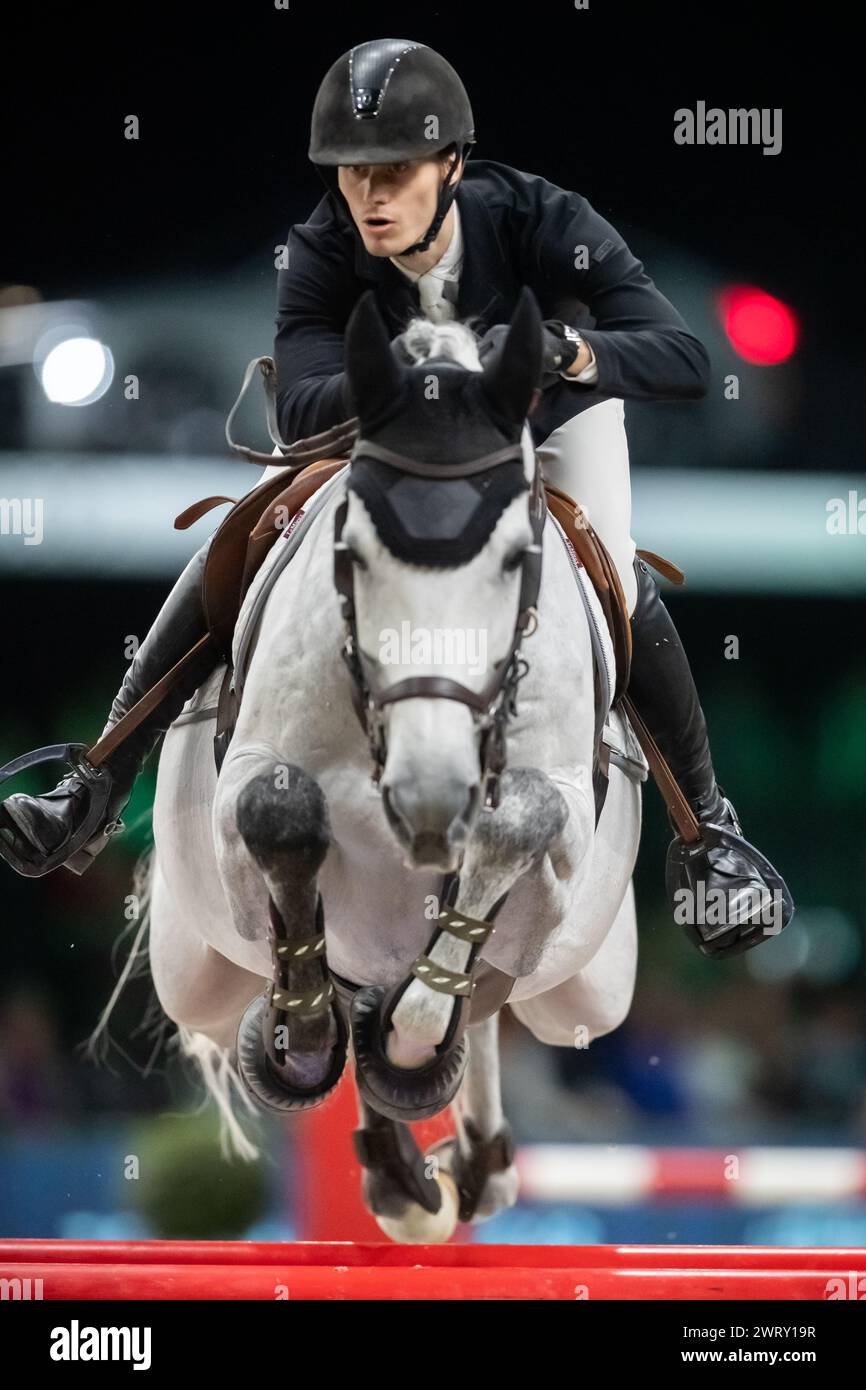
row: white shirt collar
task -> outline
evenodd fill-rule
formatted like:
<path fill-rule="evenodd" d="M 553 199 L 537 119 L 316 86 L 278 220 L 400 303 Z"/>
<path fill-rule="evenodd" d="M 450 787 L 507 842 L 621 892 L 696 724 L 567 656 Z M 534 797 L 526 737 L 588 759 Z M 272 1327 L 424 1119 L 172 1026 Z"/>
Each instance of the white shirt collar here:
<path fill-rule="evenodd" d="M 392 262 L 406 277 L 415 282 L 428 279 L 435 280 L 458 280 L 463 258 L 463 239 L 459 208 L 456 199 L 452 202 L 454 213 L 454 228 L 450 244 L 438 262 L 429 270 L 422 273 L 414 272 L 403 265 L 393 256 L 389 258 Z"/>

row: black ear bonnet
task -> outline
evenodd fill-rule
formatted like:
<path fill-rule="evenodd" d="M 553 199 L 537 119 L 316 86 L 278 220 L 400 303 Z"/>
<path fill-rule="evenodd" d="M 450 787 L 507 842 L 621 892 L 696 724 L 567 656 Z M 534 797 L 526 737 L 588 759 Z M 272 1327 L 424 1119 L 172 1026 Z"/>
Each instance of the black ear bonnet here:
<path fill-rule="evenodd" d="M 455 567 L 468 563 L 483 548 L 507 505 L 529 487 L 522 459 L 507 460 L 464 478 L 428 478 L 411 475 L 360 452 L 353 457 L 347 487 L 364 501 L 381 543 L 399 560 L 426 566 Z M 456 464 L 520 440 L 523 428 L 497 414 L 481 386 L 483 374 L 468 372 L 449 359 L 430 359 L 409 369 L 406 396 L 397 406 L 398 423 L 377 422 L 375 430 L 364 428 L 363 435 L 374 442 L 429 463 Z M 439 395 L 434 399 L 426 398 L 431 375 L 435 376 Z"/>

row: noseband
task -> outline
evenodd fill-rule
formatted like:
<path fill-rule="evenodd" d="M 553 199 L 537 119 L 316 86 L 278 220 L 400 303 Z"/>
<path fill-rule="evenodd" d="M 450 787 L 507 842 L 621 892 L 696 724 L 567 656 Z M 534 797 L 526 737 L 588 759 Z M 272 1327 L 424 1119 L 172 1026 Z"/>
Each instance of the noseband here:
<path fill-rule="evenodd" d="M 379 786 L 387 755 L 383 708 L 402 700 L 421 696 L 453 699 L 469 707 L 480 738 L 479 749 L 484 809 L 493 810 L 499 805 L 500 777 L 506 766 L 506 727 L 509 717 L 516 714 L 516 690 L 529 665 L 519 654 L 522 638 L 533 633 L 537 624 L 537 602 L 541 576 L 542 536 L 547 510 L 537 455 L 529 502 L 533 540 L 522 555 L 519 609 L 511 645 L 505 656 L 496 664 L 482 690 L 476 691 L 446 676 L 415 676 L 382 688 L 377 681 L 375 662 L 359 647 L 354 596 L 354 570 L 351 548 L 341 539 L 348 508 L 348 495 L 340 504 L 335 515 L 334 579 L 347 632 L 341 653 L 351 675 L 353 707 L 369 744 L 373 765 L 373 784 Z M 355 443 L 351 456 L 373 457 L 402 472 L 418 476 L 447 479 L 468 477 L 510 459 L 523 458 L 522 444 L 511 445 L 457 464 L 432 465 L 359 438 Z"/>

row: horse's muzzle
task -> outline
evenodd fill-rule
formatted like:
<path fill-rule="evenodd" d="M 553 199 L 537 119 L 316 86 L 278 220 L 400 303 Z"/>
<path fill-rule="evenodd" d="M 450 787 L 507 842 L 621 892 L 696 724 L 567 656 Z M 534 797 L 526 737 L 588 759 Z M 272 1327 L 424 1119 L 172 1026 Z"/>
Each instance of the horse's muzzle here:
<path fill-rule="evenodd" d="M 457 779 L 444 779 L 427 786 L 411 781 L 382 784 L 381 791 L 386 817 L 414 867 L 435 869 L 445 872 L 454 871 L 458 866 L 479 807 L 480 787 L 478 783 L 469 788 Z"/>

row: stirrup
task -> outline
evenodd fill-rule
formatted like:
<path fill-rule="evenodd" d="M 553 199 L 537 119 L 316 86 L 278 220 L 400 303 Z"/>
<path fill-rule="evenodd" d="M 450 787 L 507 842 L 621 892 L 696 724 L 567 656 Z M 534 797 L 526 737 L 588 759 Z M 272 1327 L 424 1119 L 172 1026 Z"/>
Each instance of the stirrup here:
<path fill-rule="evenodd" d="M 0 855 L 19 873 L 28 877 L 40 877 L 63 864 L 79 875 L 87 869 L 110 837 L 124 828 L 121 820 L 117 819 L 104 826 L 98 835 L 106 811 L 112 784 L 110 776 L 105 769 L 92 766 L 85 757 L 88 745 L 75 743 L 62 743 L 46 746 L 22 755 L 0 768 L 0 786 L 21 772 L 33 766 L 56 761 L 65 763 L 84 783 L 89 793 L 88 810 L 81 824 L 69 839 L 45 859 L 36 863 L 23 857 L 0 836 Z"/>
<path fill-rule="evenodd" d="M 700 822 L 701 840 L 695 844 L 686 844 L 679 835 L 669 845 L 666 859 L 665 884 L 668 901 L 672 908 L 676 901 L 675 893 L 684 889 L 695 892 L 694 867 L 698 859 L 707 857 L 708 851 L 718 848 L 725 848 L 737 852 L 764 882 L 772 893 L 773 907 L 780 906 L 781 924 L 771 934 L 765 931 L 765 923 L 761 920 L 728 924 L 727 933 L 716 933 L 715 939 L 705 939 L 696 924 L 685 924 L 686 933 L 706 956 L 723 956 L 739 954 L 758 944 L 768 935 L 778 935 L 789 923 L 794 913 L 794 902 L 787 884 L 768 859 L 740 833 L 730 827 L 711 822 Z"/>

